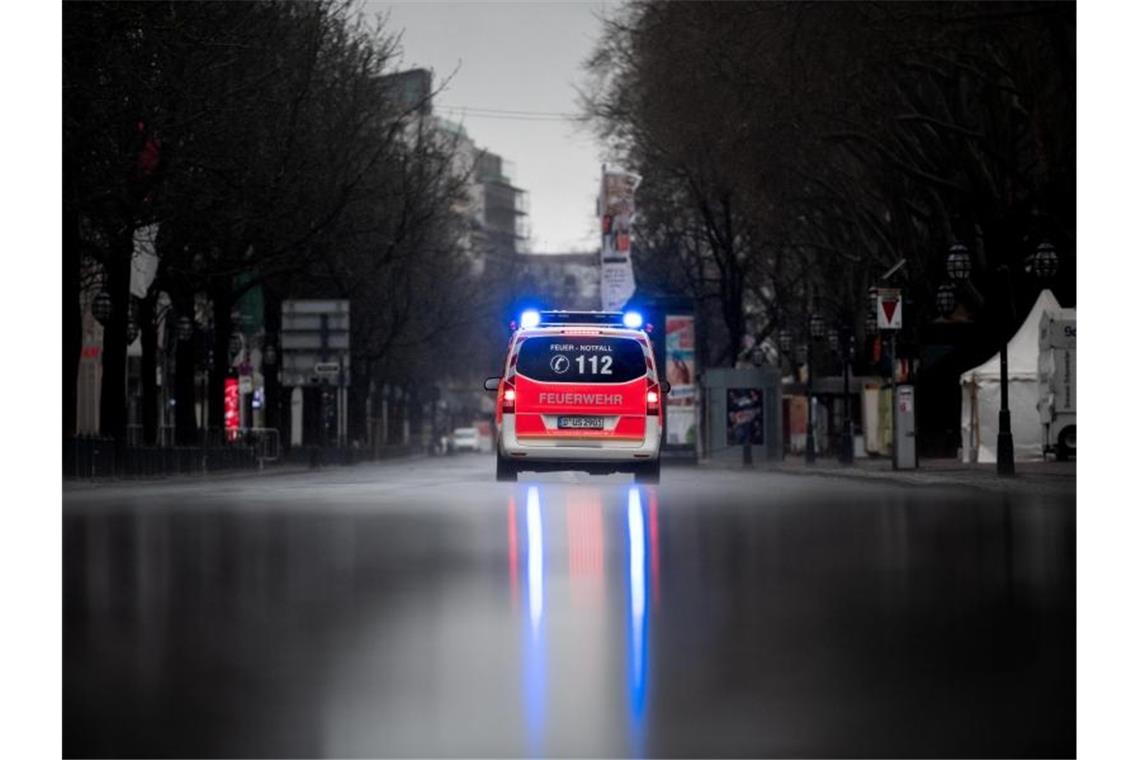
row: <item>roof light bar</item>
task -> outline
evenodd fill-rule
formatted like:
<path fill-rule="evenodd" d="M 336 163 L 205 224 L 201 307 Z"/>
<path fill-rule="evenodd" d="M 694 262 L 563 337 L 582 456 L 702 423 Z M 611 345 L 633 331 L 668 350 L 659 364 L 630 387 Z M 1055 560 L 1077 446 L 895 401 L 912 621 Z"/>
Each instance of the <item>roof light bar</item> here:
<path fill-rule="evenodd" d="M 526 310 L 520 315 L 519 327 L 524 329 L 542 326 L 575 325 L 604 325 L 634 329 L 640 329 L 644 324 L 643 316 L 638 312 L 632 311 L 623 312 L 585 311 L 546 311 Z"/>

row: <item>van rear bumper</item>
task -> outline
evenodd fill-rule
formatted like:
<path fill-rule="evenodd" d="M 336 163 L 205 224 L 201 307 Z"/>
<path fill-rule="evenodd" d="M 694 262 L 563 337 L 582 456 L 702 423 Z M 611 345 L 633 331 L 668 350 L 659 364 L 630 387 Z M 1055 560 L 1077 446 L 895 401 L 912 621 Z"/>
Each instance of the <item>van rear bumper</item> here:
<path fill-rule="evenodd" d="M 500 449 L 502 454 L 523 466 L 526 460 L 549 462 L 561 461 L 582 462 L 643 462 L 658 459 L 661 438 L 660 417 L 651 415 L 646 417 L 645 437 L 641 442 L 625 440 L 593 440 L 586 442 L 571 439 L 529 438 L 520 439 L 516 434 L 514 414 L 504 413 L 500 433 Z"/>

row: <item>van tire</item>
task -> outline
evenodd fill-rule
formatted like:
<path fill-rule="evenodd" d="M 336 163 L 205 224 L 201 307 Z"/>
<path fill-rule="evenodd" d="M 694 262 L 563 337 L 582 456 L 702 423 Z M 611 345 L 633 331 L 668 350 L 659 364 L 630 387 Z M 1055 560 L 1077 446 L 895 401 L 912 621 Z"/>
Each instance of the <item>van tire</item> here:
<path fill-rule="evenodd" d="M 635 483 L 654 484 L 660 483 L 660 458 L 647 462 L 638 464 L 633 471 Z"/>
<path fill-rule="evenodd" d="M 503 482 L 517 482 L 518 478 L 518 470 L 516 464 L 512 461 L 504 457 L 501 453 L 497 452 L 496 457 L 496 481 Z"/>
<path fill-rule="evenodd" d="M 1056 455 L 1057 461 L 1067 461 L 1076 453 L 1076 428 L 1071 426 L 1064 429 L 1059 436 L 1056 447 Z"/>

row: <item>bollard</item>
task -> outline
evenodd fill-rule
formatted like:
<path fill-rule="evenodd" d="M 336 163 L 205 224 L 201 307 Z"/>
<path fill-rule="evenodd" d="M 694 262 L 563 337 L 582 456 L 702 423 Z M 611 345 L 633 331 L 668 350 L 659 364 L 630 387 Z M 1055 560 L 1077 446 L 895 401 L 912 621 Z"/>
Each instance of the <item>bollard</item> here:
<path fill-rule="evenodd" d="M 744 466 L 752 466 L 753 462 L 752 451 L 751 434 L 745 440 L 742 448 L 743 450 L 743 462 Z"/>

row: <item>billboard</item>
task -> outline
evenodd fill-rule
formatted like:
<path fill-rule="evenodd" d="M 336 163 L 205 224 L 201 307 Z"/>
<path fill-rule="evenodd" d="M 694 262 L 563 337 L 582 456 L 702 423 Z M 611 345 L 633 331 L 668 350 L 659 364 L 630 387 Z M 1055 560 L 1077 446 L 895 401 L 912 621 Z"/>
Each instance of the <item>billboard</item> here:
<path fill-rule="evenodd" d="M 697 396 L 695 350 L 695 334 L 694 317 L 690 315 L 665 315 L 665 378 L 672 387 L 667 397 L 666 444 L 695 444 L 697 433 Z"/>

